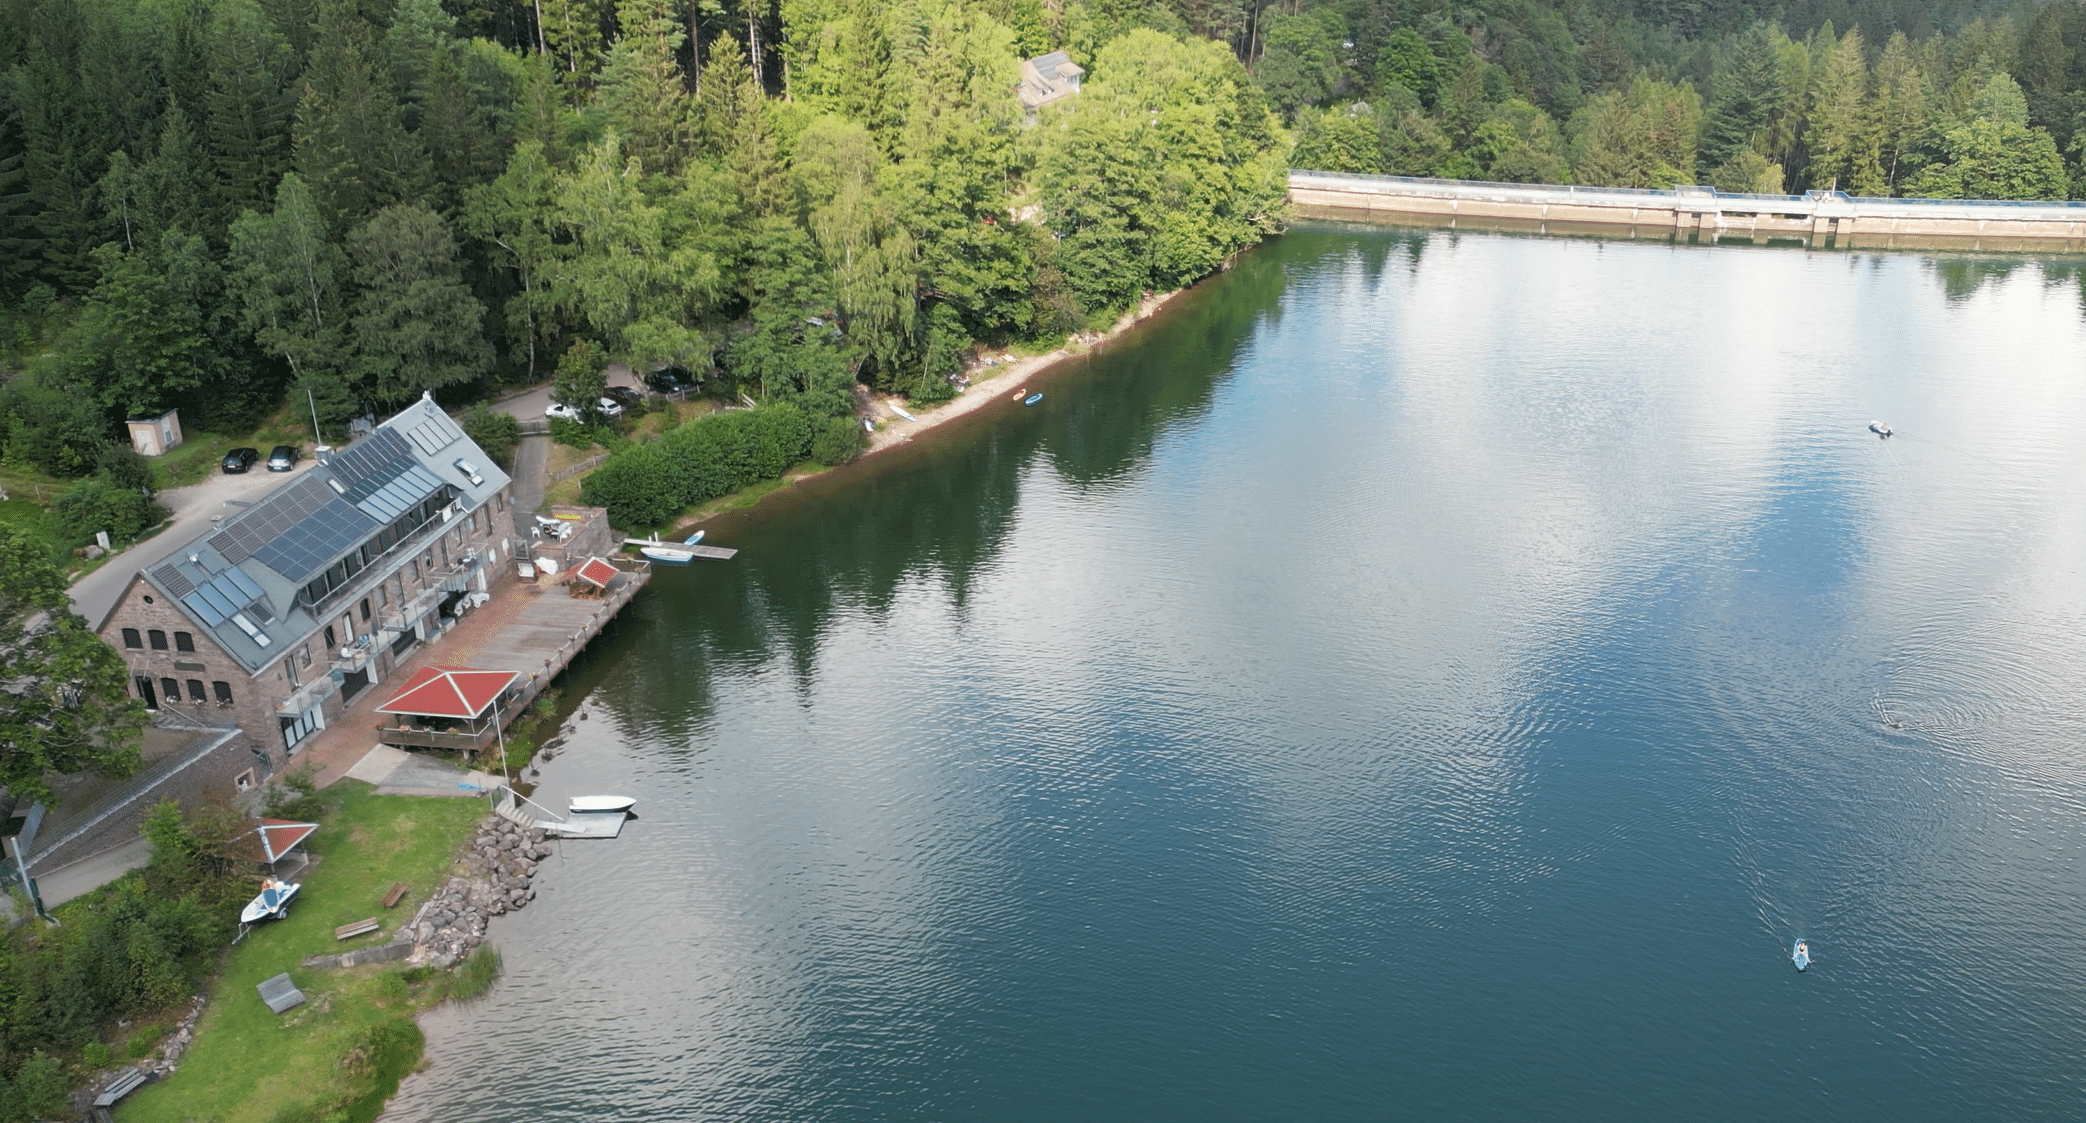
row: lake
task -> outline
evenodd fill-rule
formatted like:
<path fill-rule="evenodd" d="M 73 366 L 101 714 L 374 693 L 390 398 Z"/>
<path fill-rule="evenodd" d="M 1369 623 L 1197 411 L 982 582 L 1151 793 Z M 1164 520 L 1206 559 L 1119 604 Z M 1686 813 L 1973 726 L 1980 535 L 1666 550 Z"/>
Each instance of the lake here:
<path fill-rule="evenodd" d="M 430 1066 L 395 1099 L 388 1120 L 1647 1120 L 2076 1118 L 2086 1097 L 2086 714 L 2086 338 L 2077 261 L 1692 246 L 1307 224 L 1257 250 L 1103 352 L 1048 376 L 1039 406 L 1002 405 L 714 527 L 738 560 L 664 572 L 566 679 L 573 719 L 541 777 L 546 804 L 586 791 L 636 795 L 641 816 L 616 842 L 569 842 L 545 865 L 531 909 L 493 924 L 507 975 L 487 999 L 428 1017 Z M 1807 974 L 1788 960 L 1798 937 L 1817 955 Z"/>

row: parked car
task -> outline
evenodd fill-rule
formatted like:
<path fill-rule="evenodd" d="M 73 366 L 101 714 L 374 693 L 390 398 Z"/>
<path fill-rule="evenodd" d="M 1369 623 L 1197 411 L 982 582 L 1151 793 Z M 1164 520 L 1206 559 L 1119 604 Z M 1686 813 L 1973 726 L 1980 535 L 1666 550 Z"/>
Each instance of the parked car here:
<path fill-rule="evenodd" d="M 267 458 L 266 467 L 270 472 L 287 472 L 293 470 L 302 456 L 298 446 L 283 444 L 274 447 Z"/>
<path fill-rule="evenodd" d="M 689 391 L 695 389 L 695 380 L 686 369 L 678 367 L 667 367 L 646 374 L 643 380 L 646 386 L 653 391 L 662 394 L 670 394 Z"/>
<path fill-rule="evenodd" d="M 247 472 L 259 459 L 259 451 L 252 447 L 238 447 L 227 452 L 221 462 L 221 471 L 228 474 L 238 474 Z"/>
<path fill-rule="evenodd" d="M 562 419 L 583 423 L 587 420 L 579 407 L 562 403 L 553 402 L 546 409 L 545 416 L 549 418 Z M 600 397 L 595 406 L 595 412 L 601 416 L 612 418 L 621 416 L 624 408 L 610 397 Z"/>
<path fill-rule="evenodd" d="M 605 389 L 604 397 L 611 399 L 620 405 L 626 408 L 639 404 L 643 401 L 642 394 L 628 387 L 612 386 Z"/>

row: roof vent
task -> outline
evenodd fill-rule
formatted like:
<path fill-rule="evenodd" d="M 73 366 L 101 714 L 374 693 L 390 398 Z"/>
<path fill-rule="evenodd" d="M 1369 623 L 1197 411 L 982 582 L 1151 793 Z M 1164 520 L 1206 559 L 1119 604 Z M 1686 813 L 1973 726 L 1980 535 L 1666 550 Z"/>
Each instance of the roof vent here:
<path fill-rule="evenodd" d="M 200 566 L 200 555 L 196 552 L 192 552 L 187 556 L 188 564 Z"/>
<path fill-rule="evenodd" d="M 319 464 L 331 464 L 335 451 L 331 446 L 322 444 L 315 447 L 314 456 Z"/>

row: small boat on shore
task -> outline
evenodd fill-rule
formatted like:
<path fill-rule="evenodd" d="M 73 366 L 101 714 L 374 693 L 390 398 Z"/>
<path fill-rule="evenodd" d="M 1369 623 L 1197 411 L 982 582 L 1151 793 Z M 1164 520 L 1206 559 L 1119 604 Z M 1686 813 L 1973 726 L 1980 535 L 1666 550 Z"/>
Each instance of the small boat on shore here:
<path fill-rule="evenodd" d="M 1028 396 L 1023 404 L 1027 406 L 1032 406 L 1037 404 L 1043 400 L 1044 395 L 1039 392 Z"/>
<path fill-rule="evenodd" d="M 1806 940 L 1798 940 L 1793 947 L 1791 957 L 1796 970 L 1800 972 L 1806 971 L 1811 962 L 1811 957 Z"/>
<path fill-rule="evenodd" d="M 917 422 L 918 418 L 906 411 L 903 407 L 899 406 L 894 402 L 889 404 L 892 411 L 900 417 L 910 422 Z"/>
<path fill-rule="evenodd" d="M 576 796 L 571 798 L 568 804 L 568 814 L 621 814 L 630 812 L 636 802 L 633 797 L 602 795 L 593 796 Z"/>
<path fill-rule="evenodd" d="M 1018 402 L 1023 400 L 1027 393 L 1026 388 L 1020 388 L 1015 391 L 1010 400 Z"/>
<path fill-rule="evenodd" d="M 286 919 L 289 904 L 301 889 L 301 883 L 281 882 L 271 877 L 263 880 L 262 892 L 243 908 L 240 917 L 241 924 L 252 924 L 264 919 Z"/>

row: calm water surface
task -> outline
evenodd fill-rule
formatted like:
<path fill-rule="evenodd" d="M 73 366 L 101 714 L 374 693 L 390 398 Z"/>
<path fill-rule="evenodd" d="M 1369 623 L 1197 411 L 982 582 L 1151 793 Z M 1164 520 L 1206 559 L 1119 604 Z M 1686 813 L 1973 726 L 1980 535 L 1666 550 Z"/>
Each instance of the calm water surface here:
<path fill-rule="evenodd" d="M 2079 686 L 2086 671 L 2086 340 L 2075 263 L 1674 246 L 1312 226 L 1277 240 L 1109 352 L 1049 379 L 1041 406 L 1008 406 L 712 533 L 744 550 L 735 563 L 664 572 L 567 686 L 586 702 L 542 780 L 552 800 L 591 790 L 637 795 L 642 816 L 614 843 L 570 843 L 546 868 L 535 908 L 494 925 L 508 976 L 487 1000 L 430 1018 L 430 1068 L 402 1089 L 394 1121 L 687 1120 L 2078 1119 L 2086 1102 L 2086 725 Z M 1802 976 L 1786 956 L 1798 936 L 1819 956 Z"/>

